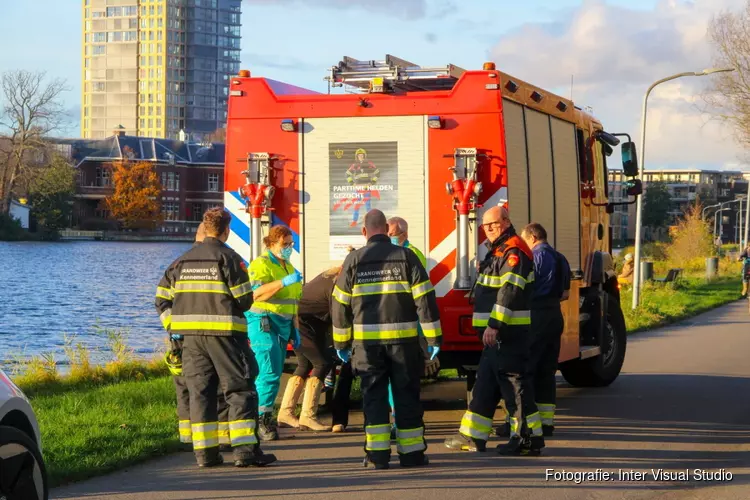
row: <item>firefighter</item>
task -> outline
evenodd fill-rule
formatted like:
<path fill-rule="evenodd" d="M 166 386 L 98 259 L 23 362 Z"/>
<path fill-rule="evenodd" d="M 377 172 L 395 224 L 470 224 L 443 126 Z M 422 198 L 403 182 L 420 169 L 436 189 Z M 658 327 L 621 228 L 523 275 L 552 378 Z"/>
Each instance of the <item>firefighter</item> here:
<path fill-rule="evenodd" d="M 620 274 L 617 278 L 619 284 L 624 285 L 632 284 L 633 280 L 634 268 L 633 257 L 631 253 L 625 254 L 623 267 Z"/>
<path fill-rule="evenodd" d="M 373 196 L 379 196 L 379 192 L 371 190 L 370 186 L 378 181 L 380 173 L 379 168 L 371 161 L 367 159 L 367 153 L 365 149 L 360 148 L 355 151 L 355 162 L 350 165 L 346 172 L 347 182 L 358 188 L 355 195 L 353 215 L 350 227 L 355 227 L 359 221 L 360 208 L 363 204 L 366 212 L 371 209 L 371 201 Z"/>
<path fill-rule="evenodd" d="M 415 254 L 426 271 L 427 266 L 426 259 L 423 253 L 416 247 L 411 244 L 408 239 L 408 223 L 402 217 L 391 217 L 388 221 L 388 234 L 392 244 L 408 248 L 415 253 Z M 431 376 L 439 370 L 439 360 L 436 359 L 430 360 L 428 355 L 425 370 L 425 376 Z M 391 406 L 391 413 L 395 421 L 395 415 L 392 388 L 389 383 L 389 402 Z M 392 439 L 395 439 L 396 430 L 395 425 L 392 431 Z M 427 343 L 423 343 L 423 350 L 427 348 Z M 420 330 L 420 341 L 424 340 Z"/>
<path fill-rule="evenodd" d="M 425 454 L 423 411 L 420 400 L 420 379 L 424 369 L 424 360 L 416 328 L 420 325 L 429 345 L 428 349 L 432 358 L 437 355 L 442 338 L 437 305 L 434 290 L 425 271 L 413 251 L 392 245 L 387 235 L 388 225 L 383 213 L 375 208 L 366 214 L 362 231 L 367 241 L 366 246 L 348 254 L 334 289 L 334 301 L 332 307 L 334 344 L 340 359 L 347 363 L 354 347 L 352 365 L 361 378 L 366 439 L 364 465 L 372 464 L 378 469 L 388 469 L 391 452 L 388 396 L 388 384 L 393 383 L 397 433 L 397 448 L 401 465 L 406 467 L 426 465 L 428 460 Z"/>
<path fill-rule="evenodd" d="M 531 327 L 533 338 L 529 359 L 528 376 L 532 377 L 534 397 L 541 418 L 543 436 L 552 436 L 554 431 L 554 419 L 556 404 L 556 374 L 564 323 L 560 302 L 568 299 L 570 287 L 570 269 L 567 260 L 548 243 L 546 230 L 539 223 L 530 223 L 522 230 L 521 237 L 532 250 L 534 262 L 534 286 L 531 302 Z M 502 433 L 509 436 L 509 424 Z"/>
<path fill-rule="evenodd" d="M 164 326 L 174 334 L 184 336 L 182 357 L 184 373 L 190 396 L 190 416 L 193 447 L 199 467 L 210 467 L 224 463 L 219 451 L 217 391 L 222 390 L 229 408 L 229 430 L 235 466 L 240 467 L 267 465 L 276 461 L 276 456 L 262 453 L 257 438 L 257 394 L 253 386 L 258 367 L 246 339 L 246 323 L 242 313 L 253 304 L 252 291 L 243 262 L 238 254 L 223 244 L 229 236 L 230 213 L 218 208 L 209 210 L 204 215 L 205 239 L 176 260 L 169 268 L 157 287 L 156 306 Z"/>
<path fill-rule="evenodd" d="M 293 239 L 291 231 L 288 227 L 279 225 L 271 228 L 268 235 L 263 241 L 268 251 L 251 262 L 249 274 L 253 290 L 254 304 L 246 314 L 248 321 L 248 332 L 252 348 L 258 361 L 259 373 L 256 383 L 259 399 L 259 436 L 262 441 L 270 441 L 278 439 L 277 423 L 273 419 L 274 403 L 279 391 L 281 377 L 286 356 L 286 346 L 291 340 L 293 348 L 297 349 L 300 344 L 298 316 L 298 302 L 302 293 L 302 276 L 290 263 L 293 247 Z"/>
<path fill-rule="evenodd" d="M 179 438 L 183 446 L 182 451 L 192 451 L 192 438 L 190 418 L 189 395 L 188 387 L 182 371 L 182 351 L 183 335 L 173 334 L 170 337 L 171 350 L 165 354 L 165 358 L 168 368 L 172 374 L 176 392 L 178 420 Z M 223 393 L 220 389 L 217 394 L 219 426 L 218 431 L 219 435 L 220 451 L 231 451 L 231 443 L 229 438 L 228 415 L 228 407 Z M 194 247 L 205 239 L 204 223 L 200 223 L 197 229 Z M 156 300 L 167 300 L 163 297 Z"/>
<path fill-rule="evenodd" d="M 459 432 L 445 440 L 445 446 L 451 449 L 474 451 L 485 451 L 495 411 L 501 396 L 510 416 L 510 438 L 508 443 L 498 446 L 498 452 L 503 455 L 539 454 L 544 445 L 540 416 L 534 403 L 528 378 L 524 374 L 531 344 L 529 301 L 533 286 L 533 256 L 531 250 L 516 233 L 505 208 L 496 206 L 487 210 L 483 217 L 482 226 L 490 243 L 488 254 L 481 264 L 476 285 L 472 323 L 484 344 L 469 408 L 462 418 Z"/>
<path fill-rule="evenodd" d="M 332 295 L 335 283 L 341 270 L 341 265 L 325 271 L 304 285 L 299 305 L 299 321 L 301 337 L 301 344 L 295 351 L 297 358 L 297 368 L 287 383 L 278 417 L 278 424 L 305 430 L 322 431 L 330 431 L 331 427 L 320 422 L 317 417 L 318 403 L 326 375 L 330 372 L 334 364 L 335 353 L 332 348 L 331 327 L 331 312 Z M 298 401 L 303 392 L 304 394 L 300 419 L 296 418 L 294 414 Z"/>

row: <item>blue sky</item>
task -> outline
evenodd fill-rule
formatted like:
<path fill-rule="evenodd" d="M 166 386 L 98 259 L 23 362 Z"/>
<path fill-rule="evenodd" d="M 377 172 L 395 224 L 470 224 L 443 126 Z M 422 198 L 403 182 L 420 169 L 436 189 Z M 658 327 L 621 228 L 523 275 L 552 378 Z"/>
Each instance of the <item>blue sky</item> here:
<path fill-rule="evenodd" d="M 711 51 L 704 34 L 709 15 L 723 8 L 738 8 L 745 0 L 514 0 L 243 0 L 242 66 L 257 76 L 265 76 L 320 91 L 326 91 L 325 70 L 346 55 L 361 59 L 378 59 L 389 53 L 425 66 L 452 63 L 468 69 L 479 67 L 486 60 L 494 60 L 500 69 L 567 97 L 570 93 L 570 76 L 574 74 L 573 98 L 580 106 L 590 106 L 607 128 L 637 135 L 640 122 L 640 101 L 647 84 L 668 74 L 710 66 Z M 4 5 L 4 28 L 0 33 L 0 68 L 40 70 L 67 79 L 72 89 L 65 97 L 65 104 L 72 112 L 80 106 L 81 0 L 32 0 Z M 729 138 L 729 132 L 710 122 L 698 111 L 693 96 L 703 89 L 698 83 L 685 81 L 660 89 L 650 100 L 648 156 L 661 166 L 688 166 L 737 167 L 743 156 Z M 67 135 L 78 135 L 76 122 Z"/>

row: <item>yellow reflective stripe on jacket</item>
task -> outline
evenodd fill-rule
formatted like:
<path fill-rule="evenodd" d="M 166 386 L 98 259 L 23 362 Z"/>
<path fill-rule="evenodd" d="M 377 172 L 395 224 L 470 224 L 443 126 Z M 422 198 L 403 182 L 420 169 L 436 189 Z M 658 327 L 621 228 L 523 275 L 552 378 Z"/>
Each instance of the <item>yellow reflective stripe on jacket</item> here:
<path fill-rule="evenodd" d="M 333 329 L 333 342 L 344 343 L 349 342 L 352 338 L 352 328 L 338 328 L 334 326 Z"/>
<path fill-rule="evenodd" d="M 425 337 L 430 338 L 436 338 L 442 335 L 441 325 L 439 320 L 431 323 L 420 323 L 420 326 Z"/>
<path fill-rule="evenodd" d="M 391 450 L 390 438 L 391 426 L 390 424 L 384 424 L 382 425 L 373 425 L 365 427 L 366 437 L 366 444 L 365 449 L 368 451 L 376 451 Z"/>
<path fill-rule="evenodd" d="M 219 422 L 218 427 L 218 436 L 220 445 L 225 444 L 231 444 L 230 436 L 229 431 L 229 426 L 228 422 Z"/>
<path fill-rule="evenodd" d="M 235 299 L 237 299 L 250 293 L 252 293 L 253 289 L 250 282 L 246 282 L 241 284 L 234 287 L 230 288 L 230 292 Z"/>
<path fill-rule="evenodd" d="M 221 281 L 199 281 L 192 280 L 188 281 L 177 281 L 174 286 L 174 293 L 217 293 L 230 294 L 230 291 L 227 285 Z"/>
<path fill-rule="evenodd" d="M 161 313 L 160 318 L 162 324 L 165 329 L 169 329 L 171 324 L 172 310 L 171 308 L 168 308 Z"/>
<path fill-rule="evenodd" d="M 254 302 L 251 311 L 258 313 L 273 313 L 285 318 L 290 319 L 298 313 L 298 303 L 302 293 L 302 283 L 294 283 L 279 290 L 268 300 Z M 297 271 L 288 261 L 284 269 L 278 260 L 267 252 L 251 262 L 249 270 L 249 277 L 251 286 L 254 290 L 265 284 L 281 280 Z"/>
<path fill-rule="evenodd" d="M 430 292 L 434 290 L 433 286 L 429 280 L 421 283 L 411 288 L 411 292 L 414 300 L 416 300 Z"/>
<path fill-rule="evenodd" d="M 527 426 L 533 436 L 540 436 L 543 434 L 542 427 L 542 421 L 539 412 L 535 412 L 535 413 L 528 415 L 526 419 Z"/>
<path fill-rule="evenodd" d="M 507 283 L 512 284 L 524 289 L 529 280 L 519 275 L 511 272 L 507 272 L 500 277 L 484 274 L 480 274 L 477 281 L 480 285 L 492 288 L 500 288 Z M 533 278 L 533 273 L 530 274 Z"/>
<path fill-rule="evenodd" d="M 554 425 L 554 419 L 556 406 L 555 404 L 551 404 L 537 403 L 537 406 L 543 425 L 552 426 Z"/>
<path fill-rule="evenodd" d="M 352 296 L 348 293 L 343 291 L 336 285 L 333 292 L 333 297 L 335 300 L 343 305 L 348 306 L 351 304 Z"/>
<path fill-rule="evenodd" d="M 235 317 L 226 315 L 173 315 L 171 322 L 171 331 L 176 332 L 182 331 L 197 330 L 230 331 L 247 332 L 247 320 L 243 317 Z"/>
<path fill-rule="evenodd" d="M 409 283 L 405 281 L 391 281 L 387 282 L 380 282 L 354 285 L 352 291 L 352 297 L 397 293 L 407 293 L 411 291 Z"/>
<path fill-rule="evenodd" d="M 158 285 L 156 293 L 156 297 L 168 300 L 172 300 L 173 298 L 173 294 L 171 289 L 159 286 Z"/>
<path fill-rule="evenodd" d="M 484 417 L 478 414 L 467 411 L 462 418 L 459 432 L 465 436 L 480 440 L 487 441 L 492 428 L 492 419 Z"/>
<path fill-rule="evenodd" d="M 508 325 L 531 325 L 530 312 L 529 310 L 513 311 L 497 304 L 495 304 L 490 315 L 491 318 Z"/>
<path fill-rule="evenodd" d="M 418 336 L 418 322 L 406 322 L 404 323 L 395 323 L 373 324 L 364 325 L 356 324 L 353 327 L 353 332 L 354 340 L 366 341 L 371 340 L 388 340 L 409 338 Z"/>
<path fill-rule="evenodd" d="M 423 253 L 417 248 L 411 245 L 408 241 L 408 239 L 404 246 L 414 252 L 422 265 L 425 269 L 426 271 L 427 265 L 426 259 Z"/>
<path fill-rule="evenodd" d="M 486 328 L 488 324 L 490 317 L 490 313 L 480 313 L 474 312 L 472 318 L 472 327 Z"/>
<path fill-rule="evenodd" d="M 192 439 L 191 424 L 190 420 L 179 420 L 179 436 L 180 442 L 185 443 L 192 443 Z"/>

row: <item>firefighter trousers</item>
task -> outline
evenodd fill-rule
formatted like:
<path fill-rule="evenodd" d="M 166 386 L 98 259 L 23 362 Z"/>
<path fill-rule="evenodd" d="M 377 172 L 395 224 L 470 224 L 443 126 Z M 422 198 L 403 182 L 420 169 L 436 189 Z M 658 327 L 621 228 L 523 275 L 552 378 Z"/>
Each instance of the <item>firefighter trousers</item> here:
<path fill-rule="evenodd" d="M 190 416 L 193 446 L 197 461 L 203 463 L 217 460 L 219 451 L 219 422 L 217 406 L 218 392 L 224 393 L 228 407 L 228 418 L 229 436 L 235 460 L 252 458 L 258 448 L 257 425 L 257 395 L 254 384 L 258 369 L 254 356 L 248 345 L 246 336 L 211 336 L 185 335 L 183 347 L 183 370 L 190 395 Z"/>
<path fill-rule="evenodd" d="M 530 352 L 527 374 L 533 381 L 533 388 L 534 398 L 540 414 L 542 425 L 547 426 L 554 426 L 554 419 L 556 404 L 556 374 L 561 343 L 561 337 L 564 327 L 564 319 L 559 304 L 550 307 L 531 309 L 531 329 L 533 337 L 533 341 Z"/>
<path fill-rule="evenodd" d="M 485 347 L 481 355 L 476 381 L 472 393 L 472 398 L 468 411 L 464 414 L 459 431 L 463 435 L 479 441 L 488 441 L 495 411 L 501 398 L 503 399 L 509 416 L 511 437 L 519 436 L 542 435 L 541 422 L 533 397 L 533 391 L 529 378 L 525 376 L 525 370 L 528 359 L 529 339 L 519 339 L 513 342 L 504 342 L 492 347 Z"/>
<path fill-rule="evenodd" d="M 361 379 L 366 440 L 365 451 L 370 461 L 376 464 L 388 463 L 391 455 L 391 440 L 390 407 L 388 397 L 388 387 L 390 382 L 393 391 L 397 434 L 397 450 L 401 465 L 422 465 L 424 458 L 424 453 L 427 447 L 424 437 L 423 409 L 420 400 L 420 379 L 424 371 L 424 358 L 418 341 L 400 344 L 355 346 L 352 357 L 353 368 Z"/>
<path fill-rule="evenodd" d="M 173 377 L 177 399 L 177 410 L 180 442 L 185 443 L 192 443 L 192 437 L 190 417 L 189 394 L 186 378 L 183 376 L 175 376 Z M 219 425 L 218 429 L 220 445 L 230 444 L 228 421 L 228 406 L 223 393 L 220 390 L 217 394 L 217 408 Z"/>

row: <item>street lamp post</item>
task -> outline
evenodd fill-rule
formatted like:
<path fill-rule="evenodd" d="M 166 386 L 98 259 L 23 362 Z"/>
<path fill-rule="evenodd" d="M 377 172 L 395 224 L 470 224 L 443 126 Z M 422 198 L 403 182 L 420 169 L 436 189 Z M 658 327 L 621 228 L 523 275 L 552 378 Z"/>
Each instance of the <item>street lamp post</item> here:
<path fill-rule="evenodd" d="M 645 186 L 644 172 L 647 102 L 650 92 L 659 84 L 679 78 L 687 76 L 704 76 L 720 72 L 730 72 L 736 70 L 733 68 L 712 68 L 697 72 L 686 72 L 680 73 L 664 78 L 653 83 L 647 90 L 644 96 L 642 110 L 640 155 L 639 168 L 639 176 L 644 186 Z M 642 195 L 637 197 L 637 201 L 634 260 L 634 267 L 632 309 L 636 309 L 639 303 L 641 274 L 640 266 L 641 259 L 642 208 L 643 202 L 643 198 L 646 192 L 645 187 Z"/>

